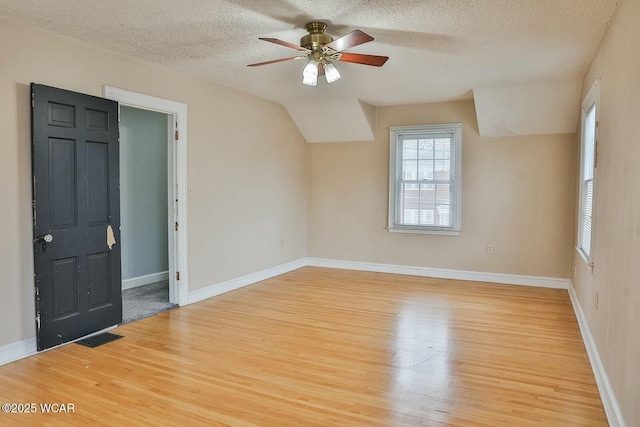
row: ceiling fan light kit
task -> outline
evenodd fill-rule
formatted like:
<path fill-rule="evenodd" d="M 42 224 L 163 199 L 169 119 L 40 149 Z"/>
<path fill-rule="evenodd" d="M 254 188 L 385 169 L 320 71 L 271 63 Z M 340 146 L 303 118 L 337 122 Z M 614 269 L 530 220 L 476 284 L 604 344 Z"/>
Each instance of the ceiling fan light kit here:
<path fill-rule="evenodd" d="M 369 55 L 342 52 L 347 49 L 374 40 L 371 36 L 359 30 L 355 30 L 335 40 L 328 34 L 326 34 L 327 24 L 319 21 L 313 21 L 304 25 L 308 33 L 300 39 L 300 46 L 274 38 L 259 38 L 262 40 L 288 47 L 303 53 L 303 55 L 247 65 L 251 67 L 265 65 L 297 59 L 307 59 L 308 61 L 303 70 L 303 84 L 309 86 L 317 86 L 318 76 L 323 74 L 328 84 L 332 83 L 340 79 L 341 75 L 333 63 L 335 61 L 340 61 L 380 67 L 389 59 L 385 56 Z"/>

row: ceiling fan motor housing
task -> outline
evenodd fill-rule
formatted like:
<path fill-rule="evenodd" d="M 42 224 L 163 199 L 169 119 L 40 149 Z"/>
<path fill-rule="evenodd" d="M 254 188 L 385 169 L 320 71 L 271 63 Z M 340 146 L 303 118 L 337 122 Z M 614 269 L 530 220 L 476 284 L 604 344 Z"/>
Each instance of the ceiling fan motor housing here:
<path fill-rule="evenodd" d="M 323 33 L 326 31 L 327 23 L 314 21 L 306 24 L 305 27 L 309 33 L 301 38 L 300 43 L 301 47 L 303 47 L 312 51 L 320 51 L 323 46 L 333 41 L 333 39 L 330 35 Z"/>

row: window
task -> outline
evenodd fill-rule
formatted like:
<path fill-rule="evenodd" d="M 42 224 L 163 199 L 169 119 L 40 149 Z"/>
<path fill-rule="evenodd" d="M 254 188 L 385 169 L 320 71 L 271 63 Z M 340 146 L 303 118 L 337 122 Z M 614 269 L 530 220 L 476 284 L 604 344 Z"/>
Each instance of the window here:
<path fill-rule="evenodd" d="M 579 223 L 577 249 L 589 266 L 593 267 L 593 220 L 595 196 L 595 174 L 597 162 L 598 119 L 599 99 L 599 80 L 596 81 L 582 103 L 581 137 L 580 188 Z"/>
<path fill-rule="evenodd" d="M 389 214 L 388 231 L 396 232 L 459 235 L 461 227 L 461 173 L 462 123 L 392 127 L 390 131 L 390 151 Z"/>

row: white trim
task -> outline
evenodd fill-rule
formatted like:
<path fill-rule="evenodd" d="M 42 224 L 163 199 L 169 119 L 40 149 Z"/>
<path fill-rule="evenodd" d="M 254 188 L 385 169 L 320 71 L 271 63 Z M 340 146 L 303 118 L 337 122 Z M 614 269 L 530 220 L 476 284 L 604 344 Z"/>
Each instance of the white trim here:
<path fill-rule="evenodd" d="M 180 305 L 187 304 L 189 287 L 188 276 L 187 235 L 188 237 L 187 209 L 187 104 L 142 94 L 109 86 L 104 86 L 104 97 L 135 108 L 141 108 L 173 115 L 175 124 L 173 130 L 178 132 L 179 137 L 176 142 L 172 137 L 174 132 L 170 132 L 169 138 L 174 142 L 174 151 L 169 153 L 174 155 L 174 164 L 175 168 L 171 168 L 168 186 L 169 190 L 171 207 L 169 215 L 169 278 L 170 302 Z M 172 227 L 176 223 L 180 223 L 177 231 Z M 176 280 L 176 272 L 180 272 L 180 280 Z"/>
<path fill-rule="evenodd" d="M 0 366 L 28 357 L 55 349 L 75 342 L 84 339 L 110 331 L 118 327 L 120 325 L 114 325 L 98 331 L 78 338 L 72 341 L 66 342 L 50 348 L 37 352 L 37 342 L 35 337 L 6 345 L 0 348 Z"/>
<path fill-rule="evenodd" d="M 307 265 L 305 259 L 300 259 L 291 262 L 232 279 L 189 292 L 188 300 L 188 304 L 194 303 L 234 290 L 283 274 L 299 269 Z"/>
<path fill-rule="evenodd" d="M 130 279 L 122 280 L 122 290 L 129 289 L 146 285 L 162 281 L 168 280 L 169 276 L 169 271 L 163 271 L 165 272 L 154 273 L 136 277 Z"/>
<path fill-rule="evenodd" d="M 363 271 L 410 275 L 416 276 L 486 282 L 560 289 L 568 289 L 570 281 L 567 279 L 517 275 L 442 269 L 361 262 L 336 260 L 308 257 L 263 270 L 196 290 L 190 292 L 187 304 L 191 304 L 277 276 L 307 266 L 311 266 Z"/>
<path fill-rule="evenodd" d="M 33 355 L 37 353 L 37 345 L 36 338 L 35 337 L 20 341 L 0 347 L 0 366 Z"/>
<path fill-rule="evenodd" d="M 453 231 L 445 229 L 435 228 L 427 228 L 430 226 L 414 226 L 406 226 L 396 225 L 392 227 L 386 226 L 387 230 L 392 233 L 403 233 L 424 234 L 437 235 L 458 236 L 461 234 L 461 230 Z"/>
<path fill-rule="evenodd" d="M 625 423 L 618 403 L 601 360 L 598 350 L 588 325 L 577 295 L 572 283 L 570 283 L 568 290 L 571 301 L 575 312 L 579 327 L 587 352 L 595 378 L 596 382 L 609 424 L 613 427 L 624 427 Z"/>
<path fill-rule="evenodd" d="M 389 198 L 387 230 L 394 233 L 404 233 L 427 234 L 455 236 L 460 235 L 462 228 L 462 145 L 463 141 L 462 128 L 462 122 L 435 124 L 412 126 L 396 126 L 390 127 L 389 140 Z M 426 225 L 412 225 L 398 224 L 397 218 L 398 212 L 397 187 L 399 179 L 398 170 L 399 137 L 406 135 L 424 135 L 429 133 L 434 135 L 442 133 L 453 133 L 452 141 L 453 149 L 450 160 L 453 173 L 452 182 L 454 197 L 451 204 L 452 227 L 445 227 Z M 425 184 L 429 184 L 433 181 L 424 181 Z"/>
<path fill-rule="evenodd" d="M 474 281 L 516 285 L 530 286 L 559 289 L 568 289 L 570 284 L 568 279 L 518 275 L 445 269 L 410 266 L 336 260 L 316 258 L 306 258 L 306 265 L 321 267 L 354 270 L 398 274 L 448 279 Z"/>

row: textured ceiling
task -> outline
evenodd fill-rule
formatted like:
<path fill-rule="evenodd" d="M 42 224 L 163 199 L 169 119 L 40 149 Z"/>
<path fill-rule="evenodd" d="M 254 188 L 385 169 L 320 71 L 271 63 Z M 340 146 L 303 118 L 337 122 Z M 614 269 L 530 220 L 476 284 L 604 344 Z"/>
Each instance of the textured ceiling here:
<path fill-rule="evenodd" d="M 351 108 L 356 101 L 376 106 L 459 100 L 482 95 L 481 105 L 491 106 L 491 111 L 477 110 L 479 127 L 485 135 L 499 135 L 575 131 L 577 117 L 565 111 L 578 108 L 581 79 L 601 39 L 619 0 L 430 0 L 414 1 L 362 0 L 358 1 L 256 0 L 0 0 L 0 16 L 20 21 L 120 53 L 172 68 L 281 103 L 289 111 L 308 141 L 341 140 L 333 136 L 324 137 L 321 128 L 309 121 L 330 121 L 332 115 L 321 113 L 324 101 L 329 109 L 342 99 L 348 104 L 357 129 L 371 122 L 367 108 Z M 301 85 L 302 61 L 292 61 L 251 68 L 247 64 L 296 55 L 295 50 L 262 41 L 257 37 L 274 37 L 297 44 L 305 33 L 304 24 L 312 20 L 323 20 L 329 24 L 328 33 L 336 37 L 358 28 L 374 37 L 374 41 L 348 50 L 354 52 L 389 56 L 390 60 L 381 68 L 345 63 L 336 64 L 344 78 L 330 85 L 321 80 L 316 88 Z M 550 115 L 548 105 L 535 106 L 530 98 L 533 93 L 538 100 L 545 93 L 553 96 L 564 112 Z M 320 113 L 315 118 L 301 112 L 308 110 L 311 99 Z M 365 131 L 349 137 L 369 140 L 371 132 Z M 550 117 L 558 122 L 546 129 Z"/>

